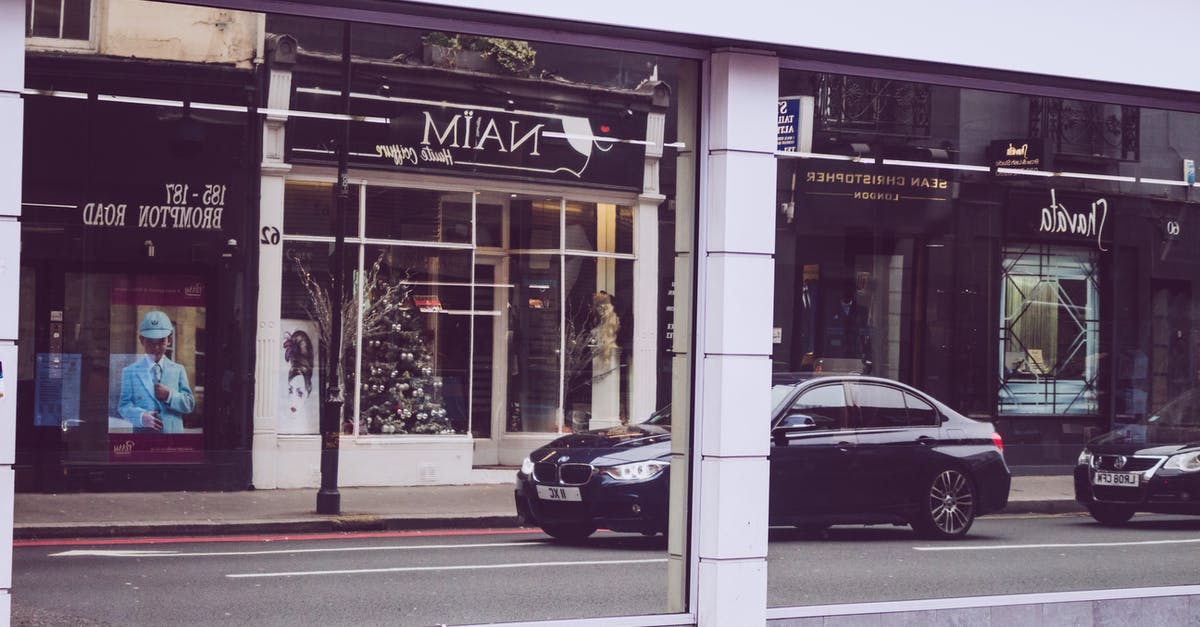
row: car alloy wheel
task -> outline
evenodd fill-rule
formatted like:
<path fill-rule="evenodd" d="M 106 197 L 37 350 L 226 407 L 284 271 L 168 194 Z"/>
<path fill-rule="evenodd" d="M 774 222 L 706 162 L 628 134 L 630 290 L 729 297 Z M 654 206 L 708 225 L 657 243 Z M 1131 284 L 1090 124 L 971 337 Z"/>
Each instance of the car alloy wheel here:
<path fill-rule="evenodd" d="M 926 495 L 925 502 L 913 523 L 914 528 L 924 536 L 939 539 L 956 538 L 966 534 L 972 525 L 975 517 L 975 492 L 972 480 L 968 476 L 956 469 L 945 469 L 933 477 Z"/>
<path fill-rule="evenodd" d="M 1089 511 L 1093 518 L 1101 524 L 1108 526 L 1117 526 L 1122 525 L 1130 520 L 1135 513 L 1132 507 L 1102 503 L 1092 503 L 1088 505 Z"/>
<path fill-rule="evenodd" d="M 557 539 L 569 542 L 579 542 L 584 540 L 594 533 L 597 528 L 593 525 L 582 523 L 563 523 L 559 524 L 545 524 L 541 526 L 544 532 Z"/>

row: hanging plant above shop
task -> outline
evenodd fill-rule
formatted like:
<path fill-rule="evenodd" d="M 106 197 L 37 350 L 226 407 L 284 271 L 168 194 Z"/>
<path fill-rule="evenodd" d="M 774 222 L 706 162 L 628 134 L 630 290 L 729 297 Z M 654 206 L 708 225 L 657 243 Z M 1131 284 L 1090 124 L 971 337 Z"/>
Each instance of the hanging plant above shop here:
<path fill-rule="evenodd" d="M 422 58 L 427 65 L 494 73 L 504 72 L 516 75 L 528 75 L 534 66 L 536 59 L 536 50 L 526 41 L 464 35 L 449 35 L 440 31 L 432 31 L 422 36 Z"/>

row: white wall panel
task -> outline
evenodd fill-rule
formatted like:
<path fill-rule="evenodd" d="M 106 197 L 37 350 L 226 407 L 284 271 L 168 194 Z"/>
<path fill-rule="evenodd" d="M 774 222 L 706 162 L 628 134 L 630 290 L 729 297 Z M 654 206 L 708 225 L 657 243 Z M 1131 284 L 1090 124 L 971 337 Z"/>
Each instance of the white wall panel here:
<path fill-rule="evenodd" d="M 0 217 L 0 340 L 16 340 L 18 332 L 18 304 L 20 265 L 20 223 L 14 219 Z M 15 370 L 5 375 L 15 378 Z M 0 190 L 0 195 L 6 193 Z"/>
<path fill-rule="evenodd" d="M 16 92 L 24 87 L 24 65 L 23 61 L 25 41 L 24 37 L 25 11 L 25 3 L 20 0 L 0 0 L 0 92 Z M 0 117 L 7 124 L 7 119 Z"/>
<path fill-rule="evenodd" d="M 6 344 L 0 341 L 0 365 L 3 365 L 3 381 L 0 385 L 4 395 L 0 399 L 0 465 L 10 465 L 15 463 L 15 437 L 17 378 L 17 362 L 18 350 L 16 344 Z"/>
<path fill-rule="evenodd" d="M 769 454 L 770 445 L 765 426 L 771 411 L 769 384 L 771 373 L 771 362 L 767 356 L 715 355 L 705 357 L 703 363 L 705 381 L 720 382 L 720 385 L 709 385 L 704 388 L 702 420 L 703 424 L 701 451 L 704 456 L 765 456 Z"/>
<path fill-rule="evenodd" d="M 17 95 L 0 91 L 0 217 L 21 215 L 23 112 L 23 100 Z M 0 68 L 14 63 L 2 61 L 5 57 L 0 54 Z"/>
<path fill-rule="evenodd" d="M 714 153 L 709 159 L 712 166 L 708 193 L 710 200 L 708 217 L 710 226 L 707 233 L 707 250 L 714 251 L 774 254 L 776 183 L 775 157 L 769 153 L 756 154 L 733 151 Z"/>
<path fill-rule="evenodd" d="M 704 354 L 725 354 L 769 356 L 772 351 L 772 308 L 774 284 L 774 259 L 766 255 L 736 255 L 714 254 L 707 258 L 709 288 L 705 293 L 706 325 L 704 331 Z"/>

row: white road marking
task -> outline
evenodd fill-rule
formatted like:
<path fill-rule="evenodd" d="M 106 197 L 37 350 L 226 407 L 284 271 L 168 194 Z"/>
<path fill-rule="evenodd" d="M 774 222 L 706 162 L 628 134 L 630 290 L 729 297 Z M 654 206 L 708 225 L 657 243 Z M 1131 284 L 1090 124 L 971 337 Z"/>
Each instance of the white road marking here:
<path fill-rule="evenodd" d="M 1032 549 L 1061 548 L 1083 548 L 1106 547 L 1133 546 L 1162 545 L 1200 543 L 1200 539 L 1182 539 L 1178 540 L 1166 540 L 1144 541 L 1112 542 L 1078 543 L 1066 543 L 1010 545 L 965 546 L 913 547 L 916 551 L 960 551 L 983 550 Z"/>
<path fill-rule="evenodd" d="M 369 551 L 411 550 L 424 549 L 489 548 L 495 547 L 531 546 L 530 542 L 508 542 L 501 543 L 452 544 L 434 545 L 407 545 L 372 547 L 339 547 L 304 549 L 288 549 L 253 551 L 199 552 L 140 550 L 71 550 L 51 554 L 50 557 L 80 557 L 84 556 L 105 557 L 208 557 L 247 556 L 285 554 Z"/>
<path fill-rule="evenodd" d="M 346 570 L 302 571 L 267 573 L 254 573 L 226 574 L 227 578 L 258 578 L 327 575 L 413 572 L 502 569 L 562 566 L 603 565 L 661 563 L 667 562 L 666 558 L 653 558 L 655 559 L 574 561 L 500 564 L 411 567 L 404 567 Z"/>

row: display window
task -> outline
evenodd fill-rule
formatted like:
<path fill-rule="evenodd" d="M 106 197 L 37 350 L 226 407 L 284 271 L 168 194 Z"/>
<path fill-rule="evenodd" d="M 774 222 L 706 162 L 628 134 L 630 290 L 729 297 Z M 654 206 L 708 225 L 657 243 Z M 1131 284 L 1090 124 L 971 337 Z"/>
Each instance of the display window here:
<path fill-rule="evenodd" d="M 908 384 L 958 412 L 993 426 L 1002 439 L 1004 458 L 1013 473 L 1058 472 L 1073 467 L 1086 442 L 1105 433 L 1142 438 L 1139 424 L 1179 398 L 1189 398 L 1198 381 L 1200 305 L 1193 294 L 1200 271 L 1200 239 L 1190 230 L 1196 216 L 1194 166 L 1186 156 L 1200 150 L 1197 114 L 1039 94 L 1008 93 L 884 78 L 784 69 L 779 80 L 778 123 L 774 369 L 776 373 L 863 373 Z M 876 446 L 889 441 L 883 414 L 929 411 L 928 401 L 911 405 L 897 393 L 868 409 L 859 396 L 855 454 L 864 466 L 885 454 Z M 916 593 L 880 589 L 866 597 L 837 593 L 820 594 L 825 603 L 903 600 Z M 943 596 L 989 595 L 993 587 L 982 578 L 977 585 L 938 581 Z M 806 596 L 779 587 L 787 577 L 771 578 L 771 598 L 788 605 L 804 604 Z M 1111 587 L 1109 581 L 1095 577 L 1082 586 Z M 1020 592 L 1052 592 L 1040 583 Z"/>
<path fill-rule="evenodd" d="M 157 59 L 163 71 L 136 70 L 118 56 L 68 55 L 40 48 L 50 36 L 110 41 L 108 30 L 89 31 L 91 2 L 62 4 L 62 32 L 45 31 L 52 12 L 37 9 L 25 66 L 21 248 L 22 303 L 17 405 L 17 470 L 19 489 L 176 489 L 244 486 L 250 469 L 243 371 L 250 357 L 243 338 L 247 228 L 257 176 L 246 167 L 255 151 L 254 115 L 245 95 L 255 81 L 248 65 L 239 67 L 237 56 L 249 48 L 227 48 L 228 57 L 201 64 L 183 58 Z M 136 28 L 123 34 L 127 46 L 143 33 Z M 231 27 L 241 28 L 246 15 L 231 16 Z"/>

